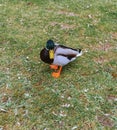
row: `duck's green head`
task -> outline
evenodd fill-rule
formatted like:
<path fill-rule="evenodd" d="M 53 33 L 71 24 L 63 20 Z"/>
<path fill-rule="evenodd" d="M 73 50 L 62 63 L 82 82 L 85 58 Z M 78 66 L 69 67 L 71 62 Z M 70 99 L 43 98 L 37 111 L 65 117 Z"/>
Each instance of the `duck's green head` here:
<path fill-rule="evenodd" d="M 54 40 L 48 40 L 46 44 L 46 48 L 49 50 L 53 50 L 55 46 L 54 42 L 52 41 Z"/>
<path fill-rule="evenodd" d="M 55 45 L 53 41 L 52 40 L 48 40 L 46 44 L 46 49 L 49 50 L 49 57 L 50 59 L 54 59 L 54 49 Z"/>

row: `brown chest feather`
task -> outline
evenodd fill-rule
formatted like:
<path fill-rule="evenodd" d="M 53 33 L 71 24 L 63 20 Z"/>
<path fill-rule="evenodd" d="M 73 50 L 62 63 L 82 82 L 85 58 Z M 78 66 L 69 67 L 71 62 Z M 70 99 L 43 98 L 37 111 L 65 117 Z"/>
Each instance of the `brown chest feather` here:
<path fill-rule="evenodd" d="M 49 56 L 49 51 L 44 48 L 40 53 L 40 57 L 42 61 L 46 63 L 51 64 L 53 63 L 53 59 L 50 59 Z"/>

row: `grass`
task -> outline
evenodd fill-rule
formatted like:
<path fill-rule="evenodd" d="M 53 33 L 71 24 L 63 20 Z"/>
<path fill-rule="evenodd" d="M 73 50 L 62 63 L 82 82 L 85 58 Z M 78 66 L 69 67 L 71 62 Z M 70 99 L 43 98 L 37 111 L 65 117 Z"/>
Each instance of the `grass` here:
<path fill-rule="evenodd" d="M 113 130 L 117 128 L 117 86 L 117 44 L 117 2 L 114 0 L 100 0 L 96 1 L 92 0 L 82 0 L 84 1 L 76 0 L 73 1 L 67 0 L 62 1 L 58 0 L 47 0 L 49 1 L 41 0 L 11 0 L 1 0 L 0 9 L 0 28 L 1 32 L 0 41 L 0 112 L 0 129 L 3 130 L 103 130 Z M 62 44 L 76 48 L 82 48 L 84 53 L 81 57 L 72 63 L 64 67 L 60 78 L 56 79 L 52 78 L 51 74 L 52 72 L 47 65 L 42 62 L 39 57 L 39 53 L 44 46 L 46 41 L 51 38 Z"/>

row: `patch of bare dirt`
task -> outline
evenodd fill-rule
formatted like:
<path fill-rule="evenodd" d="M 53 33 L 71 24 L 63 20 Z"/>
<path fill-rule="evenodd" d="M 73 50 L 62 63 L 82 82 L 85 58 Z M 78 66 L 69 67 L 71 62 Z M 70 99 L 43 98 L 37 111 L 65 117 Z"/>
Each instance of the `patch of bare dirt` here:
<path fill-rule="evenodd" d="M 94 50 L 107 51 L 113 48 L 112 44 L 110 43 L 106 43 L 102 44 L 98 44 L 94 49 Z"/>
<path fill-rule="evenodd" d="M 9 42 L 10 41 L 2 40 L 4 41 L 0 41 L 0 44 L 8 44 Z"/>
<path fill-rule="evenodd" d="M 75 25 L 71 24 L 64 23 L 52 22 L 49 24 L 52 26 L 60 26 L 61 29 L 64 30 L 74 29 L 75 27 Z"/>
<path fill-rule="evenodd" d="M 79 15 L 73 12 L 70 12 L 63 10 L 59 11 L 57 14 L 61 15 L 72 16 L 77 16 Z"/>
<path fill-rule="evenodd" d="M 108 95 L 107 100 L 117 101 L 117 96 L 113 95 Z"/>
<path fill-rule="evenodd" d="M 117 32 L 113 33 L 112 32 L 112 37 L 113 39 L 117 39 Z"/>
<path fill-rule="evenodd" d="M 75 28 L 75 25 L 63 24 L 65 23 L 61 24 L 60 26 L 62 30 L 67 29 L 71 29 Z"/>
<path fill-rule="evenodd" d="M 59 23 L 57 22 L 51 22 L 50 25 L 53 26 L 59 25 Z"/>
<path fill-rule="evenodd" d="M 114 122 L 110 119 L 108 115 L 101 115 L 103 116 L 98 116 L 97 118 L 100 124 L 107 127 L 112 128 L 114 126 Z"/>
<path fill-rule="evenodd" d="M 106 43 L 99 42 L 99 44 L 94 45 L 90 45 L 84 50 L 87 51 L 85 50 L 89 51 L 88 50 L 96 51 L 100 51 L 107 52 L 111 51 L 116 48 L 114 45 L 108 42 Z"/>
<path fill-rule="evenodd" d="M 94 61 L 97 63 L 101 64 L 109 61 L 110 60 L 102 56 L 101 56 L 97 58 L 94 58 Z"/>

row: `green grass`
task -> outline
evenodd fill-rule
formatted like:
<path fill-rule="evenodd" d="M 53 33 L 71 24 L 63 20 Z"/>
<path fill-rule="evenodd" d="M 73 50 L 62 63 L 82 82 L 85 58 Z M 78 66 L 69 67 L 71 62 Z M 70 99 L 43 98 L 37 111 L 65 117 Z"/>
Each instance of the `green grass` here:
<path fill-rule="evenodd" d="M 103 130 L 113 130 L 117 129 L 117 21 L 117 2 L 114 0 L 100 0 L 96 1 L 92 0 L 42 0 L 1 0 L 0 5 L 0 29 L 1 33 L 0 38 L 0 129 L 3 130 Z M 51 38 L 58 43 L 76 48 L 82 48 L 84 53 L 75 61 L 64 67 L 60 78 L 54 79 L 51 75 L 52 71 L 50 70 L 48 65 L 44 64 L 39 57 L 40 50 L 45 46 L 46 41 Z"/>

